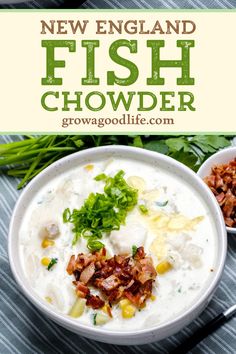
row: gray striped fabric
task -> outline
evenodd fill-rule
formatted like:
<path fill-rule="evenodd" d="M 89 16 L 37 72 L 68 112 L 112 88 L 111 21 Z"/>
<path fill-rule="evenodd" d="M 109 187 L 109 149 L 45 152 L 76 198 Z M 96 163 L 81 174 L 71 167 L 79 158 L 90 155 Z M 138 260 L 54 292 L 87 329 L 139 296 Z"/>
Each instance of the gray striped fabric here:
<path fill-rule="evenodd" d="M 225 309 L 236 302 L 236 283 L 235 279 L 236 267 L 236 236 L 229 235 L 228 255 L 223 278 L 220 285 L 208 307 L 200 317 L 189 326 L 174 336 L 160 342 L 148 345 L 123 347 L 112 345 L 103 344 L 89 340 L 69 332 L 54 323 L 39 312 L 21 293 L 12 276 L 9 266 L 7 254 L 7 241 L 8 227 L 13 208 L 20 193 L 15 189 L 19 180 L 1 175 L 0 178 L 0 354 L 12 353 L 29 354 L 35 353 L 42 354 L 51 354 L 55 353 L 72 354 L 79 353 L 94 354 L 103 353 L 126 354 L 153 353 L 162 354 L 167 353 L 176 346 L 181 343 L 199 327 Z M 236 353 L 236 318 L 232 318 L 230 321 L 198 345 L 195 349 L 190 352 L 193 354 L 231 354 Z M 0 136 L 0 143 L 4 143 L 21 139 L 19 136 Z"/>
<path fill-rule="evenodd" d="M 122 347 L 95 342 L 76 335 L 60 327 L 44 316 L 21 294 L 12 276 L 9 266 L 7 254 L 7 241 L 8 227 L 12 211 L 19 194 L 16 188 L 18 180 L 1 175 L 0 180 L 0 354 L 16 353 L 21 354 L 83 354 L 98 354 L 102 353 L 113 354 L 136 354 L 167 353 L 186 339 L 198 328 L 217 314 L 236 302 L 236 283 L 235 279 L 236 269 L 236 236 L 229 235 L 228 255 L 223 278 L 220 285 L 208 307 L 200 317 L 189 326 L 174 336 L 160 342 L 147 345 Z M 80 7 L 85 8 L 203 8 L 235 8 L 236 0 L 122 0 L 89 0 Z M 236 353 L 236 317 L 232 319 L 197 346 L 191 353 L 196 354 L 231 354 Z M 21 7 L 36 8 L 53 7 L 61 4 L 64 0 L 38 1 L 34 0 L 25 5 L 2 5 L 0 8 L 8 8 Z M 21 139 L 19 136 L 0 136 L 0 143 L 8 142 Z"/>
<path fill-rule="evenodd" d="M 211 8 L 234 8 L 236 5 L 236 0 L 87 0 L 80 8 L 90 8 L 94 9 L 101 8 L 119 8 L 123 9 L 128 8 L 192 8 L 204 8 L 202 9 Z M 30 0 L 29 2 L 21 4 L 12 5 L 6 5 L 0 6 L 0 8 L 36 8 L 55 7 L 63 3 L 65 0 Z M 8 0 L 5 0 L 6 4 L 7 4 Z M 77 0 L 74 0 L 75 4 Z"/>

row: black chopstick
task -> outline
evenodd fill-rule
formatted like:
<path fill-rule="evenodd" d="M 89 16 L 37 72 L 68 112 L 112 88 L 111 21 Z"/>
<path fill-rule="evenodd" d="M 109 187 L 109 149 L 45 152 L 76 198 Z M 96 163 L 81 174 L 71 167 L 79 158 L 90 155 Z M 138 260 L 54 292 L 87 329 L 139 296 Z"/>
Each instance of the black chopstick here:
<path fill-rule="evenodd" d="M 236 304 L 227 309 L 222 313 L 221 313 L 212 320 L 198 330 L 184 342 L 179 346 L 177 348 L 170 352 L 170 354 L 186 354 L 201 341 L 207 336 L 210 334 L 220 326 L 225 323 L 228 319 L 236 313 Z"/>

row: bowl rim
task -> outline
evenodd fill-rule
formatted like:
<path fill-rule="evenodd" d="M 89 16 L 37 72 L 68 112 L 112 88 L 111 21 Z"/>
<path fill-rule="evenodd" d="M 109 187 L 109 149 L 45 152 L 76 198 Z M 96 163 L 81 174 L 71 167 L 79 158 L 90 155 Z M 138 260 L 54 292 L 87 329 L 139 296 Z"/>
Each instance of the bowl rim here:
<path fill-rule="evenodd" d="M 202 171 L 205 167 L 206 165 L 212 161 L 214 161 L 216 157 L 223 155 L 225 155 L 232 152 L 236 152 L 236 146 L 230 146 L 216 152 L 206 159 L 202 164 L 198 170 L 197 174 L 201 175 Z"/>
<path fill-rule="evenodd" d="M 222 156 L 235 152 L 235 157 L 236 155 L 236 146 L 231 146 L 218 151 L 212 155 L 207 159 L 206 159 L 197 172 L 197 174 L 201 177 L 199 178 L 203 178 L 206 176 L 202 172 L 207 165 L 211 165 L 212 168 L 214 166 L 214 162 L 217 157 Z M 236 227 L 230 227 L 225 225 L 227 232 L 228 232 L 232 234 L 236 234 Z M 230 161 L 229 159 L 228 162 Z M 217 164 L 216 162 L 215 164 Z"/>
<path fill-rule="evenodd" d="M 85 333 L 85 331 L 95 335 L 115 338 L 122 337 L 126 339 L 130 337 L 135 338 L 141 335 L 150 334 L 158 331 L 167 331 L 183 323 L 183 319 L 190 318 L 192 313 L 208 302 L 218 285 L 224 269 L 227 249 L 227 243 L 226 230 L 221 210 L 212 193 L 199 176 L 188 167 L 170 157 L 156 152 L 128 146 L 112 145 L 108 146 L 96 147 L 84 150 L 71 154 L 56 161 L 45 169 L 31 181 L 24 189 L 20 195 L 14 207 L 10 223 L 8 237 L 8 252 L 10 267 L 13 275 L 19 287 L 25 296 L 39 309 L 45 314 L 57 322 L 68 327 L 66 328 L 81 330 Z M 169 163 L 176 168 L 181 170 L 195 180 L 203 189 L 214 205 L 216 216 L 219 221 L 220 228 L 217 233 L 223 237 L 220 237 L 221 243 L 218 249 L 218 257 L 215 271 L 211 278 L 207 287 L 193 303 L 182 312 L 167 321 L 152 327 L 127 331 L 123 330 L 111 330 L 94 327 L 81 323 L 77 320 L 50 308 L 50 307 L 31 291 L 31 287 L 26 285 L 22 279 L 15 265 L 13 253 L 14 248 L 19 243 L 14 241 L 13 229 L 18 207 L 25 195 L 30 192 L 31 187 L 43 177 L 47 175 L 53 169 L 71 159 L 82 158 L 94 153 L 99 152 L 103 153 L 115 151 L 116 152 L 125 153 L 127 150 L 135 152 L 136 155 L 148 156 L 151 158 L 160 160 Z"/>

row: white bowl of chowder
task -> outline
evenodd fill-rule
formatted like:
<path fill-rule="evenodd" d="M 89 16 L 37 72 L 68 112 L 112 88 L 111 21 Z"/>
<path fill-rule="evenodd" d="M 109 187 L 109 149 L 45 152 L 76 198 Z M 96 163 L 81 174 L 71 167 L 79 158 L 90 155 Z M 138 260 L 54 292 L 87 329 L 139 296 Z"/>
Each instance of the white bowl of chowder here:
<path fill-rule="evenodd" d="M 210 190 L 196 174 L 182 164 L 161 154 L 137 148 L 118 146 L 109 146 L 85 150 L 71 155 L 60 160 L 50 166 L 37 176 L 23 191 L 15 207 L 10 224 L 9 237 L 9 256 L 12 272 L 22 291 L 32 303 L 47 316 L 66 328 L 80 335 L 103 342 L 118 344 L 142 344 L 160 340 L 177 332 L 196 318 L 208 304 L 220 280 L 224 265 L 227 245 L 225 225 L 220 209 Z"/>

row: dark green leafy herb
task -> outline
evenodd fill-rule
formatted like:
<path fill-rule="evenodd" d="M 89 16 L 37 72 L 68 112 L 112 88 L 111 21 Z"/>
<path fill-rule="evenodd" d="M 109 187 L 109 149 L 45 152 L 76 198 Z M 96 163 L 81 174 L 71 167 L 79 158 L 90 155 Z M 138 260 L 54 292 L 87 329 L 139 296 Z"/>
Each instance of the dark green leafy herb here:
<path fill-rule="evenodd" d="M 134 257 L 136 255 L 138 248 L 136 245 L 133 245 L 132 248 L 132 257 Z"/>
<path fill-rule="evenodd" d="M 145 149 L 154 151 L 160 153 L 168 155 L 169 149 L 167 145 L 165 140 L 152 140 L 148 142 L 144 145 L 144 147 Z"/>
<path fill-rule="evenodd" d="M 75 209 L 72 212 L 68 207 L 63 213 L 63 220 L 66 224 L 68 222 L 73 224 L 73 231 L 75 235 L 72 243 L 75 244 L 81 236 L 88 239 L 87 246 L 90 251 L 95 251 L 100 249 L 103 247 L 103 243 L 99 241 L 104 234 L 108 234 L 113 230 L 119 230 L 121 224 L 124 224 L 128 212 L 132 210 L 137 203 L 138 199 L 138 191 L 128 185 L 124 178 L 124 171 L 120 170 L 114 177 L 109 177 L 104 174 L 99 175 L 94 179 L 97 181 L 101 181 L 105 183 L 104 189 L 104 193 L 91 193 L 85 201 L 83 206 L 79 210 Z"/>
<path fill-rule="evenodd" d="M 196 171 L 204 161 L 207 158 L 218 150 L 226 147 L 230 145 L 229 138 L 221 136 L 213 135 L 195 135 L 197 136 L 188 137 L 184 136 L 177 138 L 172 138 L 165 140 L 169 148 L 169 156 L 170 156 L 185 164 L 191 168 Z"/>
<path fill-rule="evenodd" d="M 46 135 L 44 136 L 25 136 L 25 140 L 0 145 L 0 167 L 2 171 L 13 177 L 21 178 L 18 189 L 23 187 L 35 176 L 48 166 L 60 158 L 77 151 L 93 147 L 108 145 L 128 145 L 155 151 L 170 156 L 186 165 L 196 171 L 204 161 L 207 158 L 215 152 L 230 145 L 231 136 L 206 135 L 184 136 L 162 136 L 154 135 L 150 136 L 130 135 L 101 135 L 97 136 L 89 135 L 84 136 L 76 135 Z"/>
<path fill-rule="evenodd" d="M 162 207 L 166 206 L 168 204 L 168 200 L 167 200 L 163 202 L 158 202 L 157 200 L 156 204 L 157 206 Z"/>
<path fill-rule="evenodd" d="M 148 213 L 148 209 L 145 205 L 141 204 L 143 205 L 139 205 L 139 210 L 140 208 L 141 213 L 146 214 Z"/>
<path fill-rule="evenodd" d="M 133 145 L 133 146 L 141 148 L 143 148 L 143 144 L 142 139 L 140 136 L 136 136 L 135 138 L 134 136 Z"/>
<path fill-rule="evenodd" d="M 175 152 L 183 150 L 185 152 L 189 152 L 191 149 L 188 140 L 184 137 L 180 137 L 178 138 L 171 138 L 166 140 L 166 144 L 168 147 L 170 152 Z"/>
<path fill-rule="evenodd" d="M 57 265 L 58 259 L 57 258 L 52 258 L 47 268 L 48 272 L 56 263 Z"/>
<path fill-rule="evenodd" d="M 94 314 L 93 315 L 93 325 L 94 325 L 98 324 L 96 322 L 97 313 L 96 313 Z"/>
<path fill-rule="evenodd" d="M 182 149 L 181 151 L 177 151 L 169 155 L 170 156 L 175 159 L 184 164 L 192 169 L 196 171 L 200 166 L 201 163 L 198 161 L 200 161 L 198 157 L 191 152 L 184 152 Z"/>

